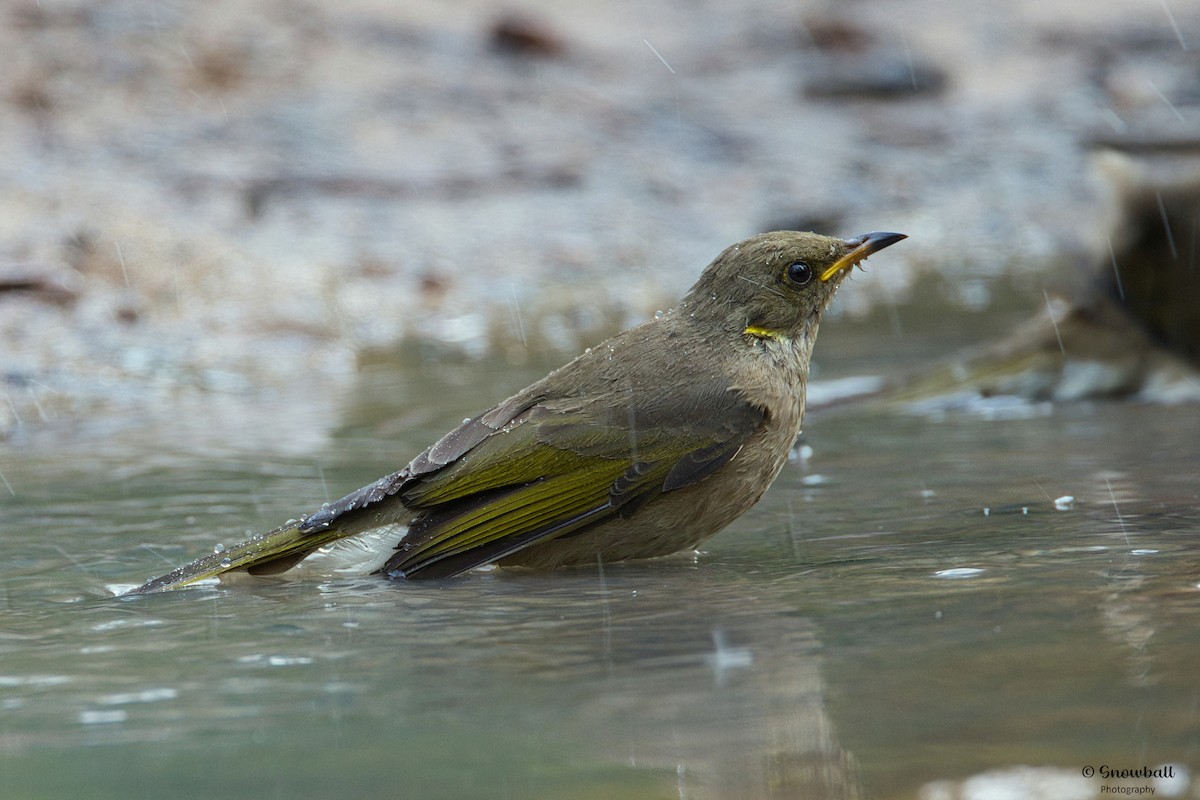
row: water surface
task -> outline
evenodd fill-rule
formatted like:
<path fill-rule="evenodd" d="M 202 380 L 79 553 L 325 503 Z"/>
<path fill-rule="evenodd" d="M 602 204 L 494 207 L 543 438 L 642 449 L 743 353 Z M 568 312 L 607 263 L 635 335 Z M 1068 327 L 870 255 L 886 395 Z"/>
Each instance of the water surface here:
<path fill-rule="evenodd" d="M 467 365 L 453 368 L 379 366 L 369 370 L 332 435 L 304 417 L 242 420 L 203 409 L 29 435 L 0 449 L 0 505 L 6 554 L 0 586 L 0 795 L 7 797 L 800 797 L 936 797 L 974 776 L 1034 775 L 1035 782 L 1067 781 L 1063 797 L 1099 797 L 1105 780 L 1081 778 L 1083 767 L 1174 764 L 1181 773 L 1200 764 L 1200 587 L 1199 409 L 1104 405 L 934 416 L 866 405 L 817 412 L 808 421 L 811 457 L 790 464 L 764 502 L 692 556 L 543 575 L 501 571 L 430 583 L 393 583 L 381 579 L 261 580 L 154 596 L 114 599 L 107 587 L 132 583 L 304 511 L 398 467 L 451 424 L 536 375 Z"/>

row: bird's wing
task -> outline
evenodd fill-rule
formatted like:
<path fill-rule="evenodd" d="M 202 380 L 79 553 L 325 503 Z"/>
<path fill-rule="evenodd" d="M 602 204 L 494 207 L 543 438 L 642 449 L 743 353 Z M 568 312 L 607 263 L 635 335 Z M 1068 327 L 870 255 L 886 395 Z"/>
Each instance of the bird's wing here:
<path fill-rule="evenodd" d="M 395 494 L 417 515 L 384 571 L 398 575 L 432 577 L 452 575 L 502 558 L 542 540 L 570 535 L 617 516 L 630 517 L 658 495 L 702 481 L 730 460 L 760 425 L 765 412 L 715 381 L 697 384 L 672 396 L 621 393 L 601 400 L 545 399 L 520 409 L 510 420 L 437 469 L 411 476 Z M 413 463 L 418 467 L 439 449 L 437 445 Z M 466 442 L 476 419 L 464 424 Z"/>

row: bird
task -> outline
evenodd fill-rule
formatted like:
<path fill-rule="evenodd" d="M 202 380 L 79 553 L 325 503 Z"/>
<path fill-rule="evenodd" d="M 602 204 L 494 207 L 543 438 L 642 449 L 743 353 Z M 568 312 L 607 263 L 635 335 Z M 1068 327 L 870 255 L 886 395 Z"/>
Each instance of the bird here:
<path fill-rule="evenodd" d="M 810 232 L 776 231 L 754 235 L 721 251 L 676 306 L 587 350 L 547 376 L 446 433 L 403 468 L 279 528 L 207 555 L 132 589 L 130 595 L 182 588 L 240 570 L 257 576 L 283 573 L 305 560 L 339 555 L 358 571 L 400 579 L 443 579 L 489 565 L 543 570 L 662 556 L 697 547 L 755 504 L 779 474 L 802 427 L 810 362 L 821 319 L 847 275 L 869 256 L 907 237 L 901 233 L 877 231 L 844 239 Z"/>

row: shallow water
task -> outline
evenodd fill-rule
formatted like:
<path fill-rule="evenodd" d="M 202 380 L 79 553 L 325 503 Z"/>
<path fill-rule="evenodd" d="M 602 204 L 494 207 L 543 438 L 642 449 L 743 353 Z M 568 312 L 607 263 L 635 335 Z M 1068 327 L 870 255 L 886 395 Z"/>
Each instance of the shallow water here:
<path fill-rule="evenodd" d="M 259 423 L 206 412 L 37 434 L 0 446 L 0 505 L 6 549 L 0 593 L 0 797 L 201 797 L 954 797 L 964 780 L 1060 787 L 1047 797 L 1092 797 L 1120 782 L 1082 778 L 1083 768 L 1172 765 L 1183 782 L 1158 784 L 1160 797 L 1187 784 L 1200 761 L 1200 480 L 1200 409 L 1113 405 L 1042 408 L 994 406 L 995 414 L 923 415 L 864 405 L 809 416 L 810 458 L 790 464 L 765 501 L 693 556 L 544 575 L 502 571 L 431 583 L 402 584 L 374 578 L 328 581 L 261 580 L 155 596 L 113 599 L 106 587 L 132 583 L 306 510 L 396 468 L 453 422 L 536 375 L 457 368 L 371 368 L 333 436 L 310 430 L 270 447 Z M 284 431 L 313 421 L 272 419 Z"/>

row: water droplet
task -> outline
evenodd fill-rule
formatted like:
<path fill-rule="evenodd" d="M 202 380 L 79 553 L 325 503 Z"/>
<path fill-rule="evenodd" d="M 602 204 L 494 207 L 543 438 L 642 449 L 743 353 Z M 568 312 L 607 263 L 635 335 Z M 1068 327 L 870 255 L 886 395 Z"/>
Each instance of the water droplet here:
<path fill-rule="evenodd" d="M 592 352 L 592 348 L 589 347 L 585 349 L 584 353 L 587 354 L 588 354 Z"/>
<path fill-rule="evenodd" d="M 810 445 L 797 443 L 789 451 L 789 461 L 792 463 L 807 463 L 813 456 L 813 449 Z"/>
<path fill-rule="evenodd" d="M 949 579 L 957 579 L 972 578 L 984 573 L 985 570 L 980 568 L 954 568 L 941 570 L 934 572 L 934 577 Z"/>
<path fill-rule="evenodd" d="M 661 310 L 657 310 L 654 315 L 655 319 L 660 319 L 664 317 L 664 312 Z"/>
<path fill-rule="evenodd" d="M 213 550 L 214 554 L 219 554 L 225 552 L 225 546 L 221 543 L 217 543 Z"/>
<path fill-rule="evenodd" d="M 272 655 L 267 658 L 267 663 L 271 666 L 276 667 L 305 665 L 313 664 L 313 658 L 302 656 L 288 656 Z"/>
<path fill-rule="evenodd" d="M 227 557 L 221 560 L 220 565 L 223 568 L 228 568 L 232 566 L 232 560 Z"/>
<path fill-rule="evenodd" d="M 465 425 L 469 423 L 470 423 L 471 419 L 469 418 L 464 418 L 461 424 Z"/>

